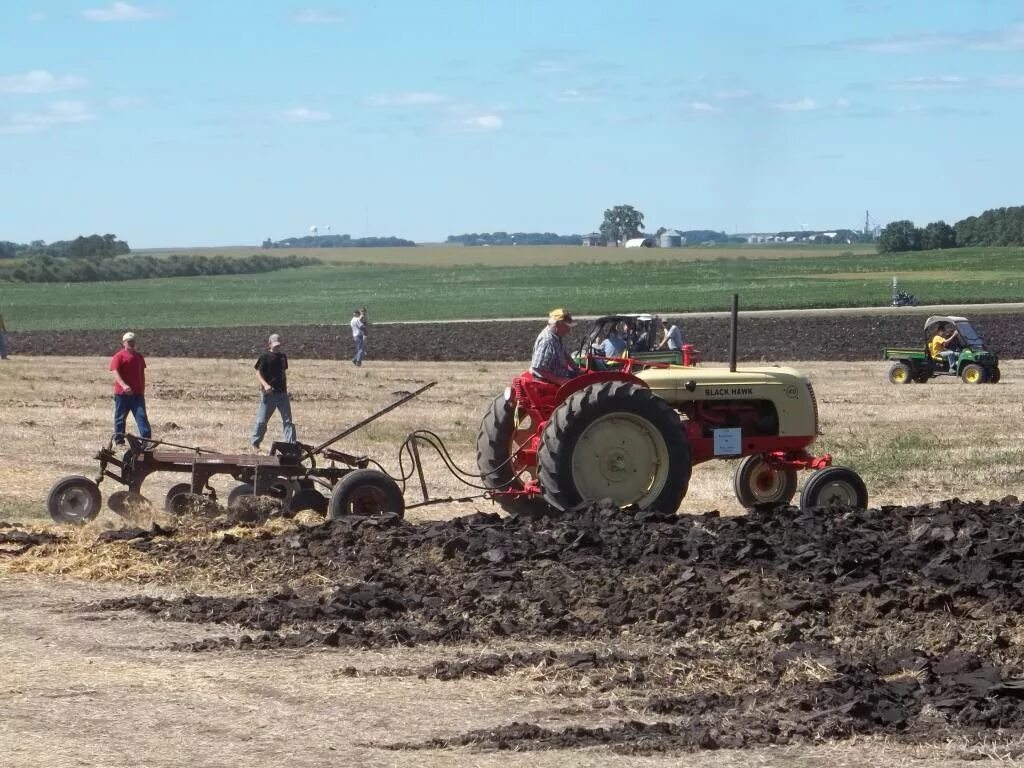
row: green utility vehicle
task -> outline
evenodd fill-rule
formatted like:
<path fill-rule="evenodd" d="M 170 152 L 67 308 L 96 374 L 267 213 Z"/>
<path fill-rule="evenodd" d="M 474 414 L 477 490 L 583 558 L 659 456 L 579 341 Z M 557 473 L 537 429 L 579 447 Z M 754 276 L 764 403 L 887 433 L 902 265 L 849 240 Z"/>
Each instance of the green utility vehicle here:
<path fill-rule="evenodd" d="M 892 362 L 888 372 L 888 380 L 893 384 L 924 383 L 937 376 L 957 376 L 966 384 L 997 383 L 1000 379 L 999 359 L 997 355 L 987 350 L 981 337 L 966 318 L 955 316 L 932 316 L 927 319 L 924 327 L 925 343 L 919 348 L 885 348 L 883 358 Z M 929 349 L 929 343 L 936 334 L 949 339 L 944 348 L 954 353 L 945 356 L 933 357 Z"/>

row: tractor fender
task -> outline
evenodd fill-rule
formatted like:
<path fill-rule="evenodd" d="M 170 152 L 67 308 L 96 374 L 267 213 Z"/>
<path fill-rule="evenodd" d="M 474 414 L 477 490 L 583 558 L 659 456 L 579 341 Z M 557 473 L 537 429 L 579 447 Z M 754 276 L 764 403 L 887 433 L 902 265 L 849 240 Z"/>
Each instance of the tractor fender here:
<path fill-rule="evenodd" d="M 567 399 L 573 394 L 593 384 L 614 381 L 622 381 L 638 385 L 647 389 L 651 388 L 648 383 L 634 375 L 618 371 L 594 371 L 576 377 L 560 387 L 557 392 L 557 402 L 561 403 Z"/>

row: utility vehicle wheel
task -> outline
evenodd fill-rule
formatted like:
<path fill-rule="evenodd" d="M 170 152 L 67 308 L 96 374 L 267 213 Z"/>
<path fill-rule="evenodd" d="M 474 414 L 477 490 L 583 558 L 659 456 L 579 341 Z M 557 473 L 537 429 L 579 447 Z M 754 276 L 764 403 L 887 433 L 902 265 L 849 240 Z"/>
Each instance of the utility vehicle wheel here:
<path fill-rule="evenodd" d="M 924 374 L 919 374 L 914 377 L 913 382 L 919 384 L 927 384 L 932 377 L 926 373 Z"/>
<path fill-rule="evenodd" d="M 289 513 L 296 513 L 304 511 L 311 510 L 324 515 L 328 509 L 328 499 L 317 490 L 310 488 L 302 488 L 295 492 L 288 501 L 286 506 Z"/>
<path fill-rule="evenodd" d="M 242 497 L 255 495 L 255 489 L 251 484 L 243 483 L 234 487 L 229 493 L 227 499 L 227 508 L 231 508 L 235 506 Z"/>
<path fill-rule="evenodd" d="M 912 380 L 912 373 L 910 367 L 904 363 L 896 362 L 890 368 L 888 372 L 888 380 L 894 384 L 909 384 Z"/>
<path fill-rule="evenodd" d="M 328 505 L 330 519 L 336 519 L 349 515 L 374 516 L 390 512 L 404 517 L 405 506 L 402 491 L 394 479 L 380 471 L 368 469 L 359 469 L 346 474 L 334 488 Z"/>
<path fill-rule="evenodd" d="M 960 375 L 961 380 L 965 383 L 972 384 L 981 384 L 986 382 L 986 372 L 984 368 L 976 364 L 972 363 L 967 365 L 961 370 Z"/>
<path fill-rule="evenodd" d="M 999 382 L 1001 378 L 1001 373 L 999 367 L 993 367 L 990 371 L 987 379 L 988 383 L 995 384 Z"/>
<path fill-rule="evenodd" d="M 525 480 L 516 470 L 514 457 L 520 446 L 529 441 L 536 426 L 528 423 L 516 423 L 514 404 L 502 394 L 495 399 L 481 421 L 477 439 L 477 462 L 483 485 L 492 490 L 523 490 Z M 494 499 L 505 511 L 517 514 L 535 514 L 544 510 L 545 505 L 541 499 L 529 499 L 512 496 L 504 497 L 499 495 Z"/>
<path fill-rule="evenodd" d="M 50 489 L 47 499 L 47 509 L 52 519 L 59 523 L 83 524 L 95 518 L 101 509 L 101 494 L 98 486 L 92 479 L 81 476 L 70 476 L 57 481 Z"/>
<path fill-rule="evenodd" d="M 581 502 L 609 498 L 619 506 L 631 505 L 675 513 L 686 493 L 691 472 L 690 445 L 683 432 L 678 413 L 644 387 L 629 382 L 613 381 L 594 384 L 573 394 L 555 410 L 542 435 L 539 466 L 540 483 L 546 500 L 557 509 L 565 510 Z"/>
<path fill-rule="evenodd" d="M 859 475 L 852 470 L 844 467 L 828 467 L 812 473 L 806 482 L 801 493 L 800 506 L 803 510 L 819 507 L 834 507 L 839 506 L 860 509 L 866 509 L 868 502 L 868 496 L 865 484 Z"/>
<path fill-rule="evenodd" d="M 169 513 L 173 513 L 175 506 L 175 499 L 178 495 L 185 494 L 191 494 L 191 483 L 179 483 L 172 486 L 168 491 L 165 497 L 164 510 Z"/>
<path fill-rule="evenodd" d="M 737 467 L 734 473 L 733 484 L 734 492 L 740 504 L 749 509 L 761 505 L 773 505 L 788 504 L 795 495 L 798 483 L 797 472 L 791 468 L 774 467 L 767 463 L 762 455 L 756 454 L 744 458 Z"/>

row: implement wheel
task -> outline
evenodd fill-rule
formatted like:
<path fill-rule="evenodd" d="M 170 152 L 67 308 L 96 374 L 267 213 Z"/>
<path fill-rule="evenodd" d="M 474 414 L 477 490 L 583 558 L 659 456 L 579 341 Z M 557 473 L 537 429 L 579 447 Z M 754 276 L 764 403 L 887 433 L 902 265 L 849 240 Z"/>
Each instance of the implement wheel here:
<path fill-rule="evenodd" d="M 868 502 L 867 489 L 861 477 L 849 468 L 832 466 L 813 472 L 807 480 L 801 493 L 800 505 L 801 509 L 840 507 L 866 509 Z"/>
<path fill-rule="evenodd" d="M 243 483 L 236 486 L 229 492 L 226 503 L 227 508 L 230 509 L 236 506 L 242 497 L 255 495 L 255 490 L 252 484 L 247 483 Z"/>
<path fill-rule="evenodd" d="M 359 469 L 351 472 L 343 477 L 333 490 L 328 509 L 330 518 L 335 519 L 350 515 L 369 516 L 376 516 L 388 513 L 404 516 L 405 506 L 402 491 L 394 479 L 380 471 L 368 469 Z"/>
<path fill-rule="evenodd" d="M 912 373 L 910 367 L 904 363 L 900 362 L 896 362 L 890 368 L 888 372 L 888 380 L 894 384 L 909 384 L 912 380 Z"/>
<path fill-rule="evenodd" d="M 532 424 L 516 423 L 515 405 L 502 394 L 495 399 L 481 421 L 477 439 L 477 462 L 483 484 L 486 488 L 497 491 L 506 490 L 524 490 L 524 480 L 516 470 L 514 457 L 520 446 L 529 441 L 533 434 Z M 514 496 L 503 496 L 499 494 L 493 498 L 505 511 L 515 514 L 529 514 L 541 512 L 546 507 L 541 499 L 530 499 Z"/>
<path fill-rule="evenodd" d="M 960 377 L 963 382 L 969 384 L 981 384 L 986 382 L 987 378 L 985 369 L 977 364 L 972 363 L 963 367 L 960 373 Z"/>
<path fill-rule="evenodd" d="M 646 388 L 629 382 L 612 381 L 593 384 L 573 394 L 557 408 L 544 429 L 540 454 L 539 475 L 545 498 L 555 509 L 564 510 L 583 502 L 609 498 L 620 507 L 633 506 L 675 513 L 686 493 L 691 471 L 689 442 L 684 435 L 678 413 Z"/>
<path fill-rule="evenodd" d="M 795 496 L 798 482 L 796 470 L 786 467 L 772 467 L 760 453 L 744 458 L 737 467 L 733 479 L 733 489 L 738 500 L 747 510 L 762 505 L 775 505 L 788 504 Z"/>
<path fill-rule="evenodd" d="M 51 517 L 55 522 L 81 525 L 94 519 L 101 509 L 101 494 L 98 486 L 92 479 L 81 476 L 70 476 L 57 481 L 50 490 L 47 499 L 47 508 Z"/>

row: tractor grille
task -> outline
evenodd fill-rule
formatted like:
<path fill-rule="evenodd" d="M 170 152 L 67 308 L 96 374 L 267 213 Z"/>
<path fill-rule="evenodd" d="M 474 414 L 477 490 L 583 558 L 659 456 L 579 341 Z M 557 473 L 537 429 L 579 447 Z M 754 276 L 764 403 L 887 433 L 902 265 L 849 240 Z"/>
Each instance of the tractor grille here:
<path fill-rule="evenodd" d="M 820 435 L 819 426 L 819 413 L 818 404 L 814 390 L 814 389 L 810 381 L 807 381 L 807 389 L 813 406 L 814 424 L 814 435 Z"/>

